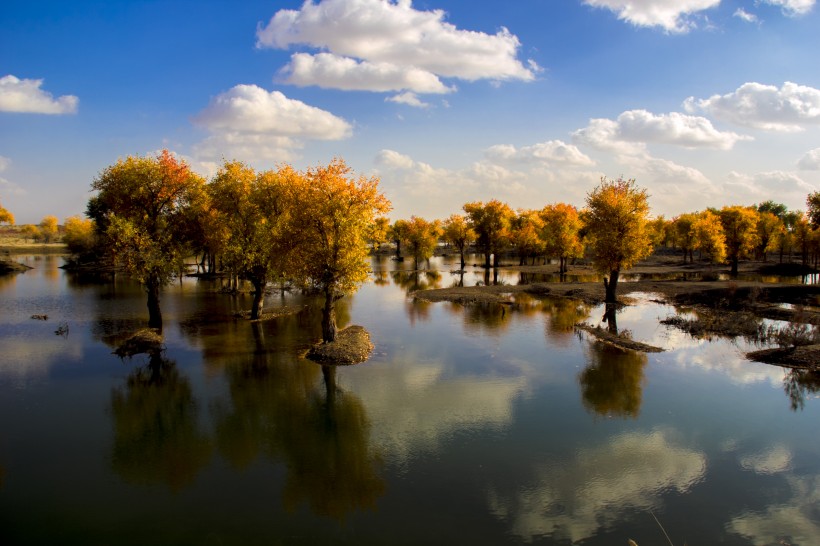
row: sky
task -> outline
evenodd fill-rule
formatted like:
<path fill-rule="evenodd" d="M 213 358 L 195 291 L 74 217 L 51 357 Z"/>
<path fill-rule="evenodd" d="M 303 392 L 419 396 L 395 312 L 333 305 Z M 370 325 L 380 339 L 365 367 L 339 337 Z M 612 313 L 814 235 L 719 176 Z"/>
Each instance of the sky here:
<path fill-rule="evenodd" d="M 357 175 L 378 176 L 383 193 L 394 203 L 390 218 L 445 218 L 470 201 L 500 199 L 514 208 L 539 209 L 552 202 L 580 205 L 602 178 L 633 178 L 648 191 L 653 214 L 669 217 L 711 206 L 749 205 L 770 199 L 803 210 L 807 194 L 820 189 L 820 10 L 813 0 L 292 0 L 172 0 L 86 1 L 4 0 L 0 16 L 0 203 L 22 223 L 38 223 L 46 214 L 63 218 L 84 213 L 95 176 L 122 157 L 172 151 L 209 179 L 225 160 L 239 159 L 262 171 L 287 162 L 300 170 L 342 157 Z"/>

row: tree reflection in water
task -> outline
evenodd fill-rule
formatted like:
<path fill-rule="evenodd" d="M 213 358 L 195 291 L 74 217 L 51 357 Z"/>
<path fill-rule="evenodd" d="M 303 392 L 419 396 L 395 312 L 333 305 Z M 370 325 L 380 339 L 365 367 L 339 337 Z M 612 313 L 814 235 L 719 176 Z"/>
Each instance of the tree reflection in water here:
<path fill-rule="evenodd" d="M 589 360 L 587 366 L 579 375 L 583 404 L 589 410 L 599 415 L 636 418 L 639 414 L 642 400 L 642 390 L 644 379 L 644 369 L 648 359 L 644 353 L 617 348 L 608 344 L 596 341 L 591 343 L 587 355 Z"/>
<path fill-rule="evenodd" d="M 167 359 L 158 350 L 150 355 L 148 363 L 135 369 L 128 377 L 124 388 L 114 388 L 111 397 L 111 407 L 114 424 L 114 442 L 112 452 L 112 469 L 128 483 L 141 484 L 165 484 L 175 493 L 194 482 L 197 473 L 209 463 L 212 450 L 211 440 L 200 430 L 197 418 L 197 406 L 189 382 L 179 374 L 174 362 Z"/>
<path fill-rule="evenodd" d="M 792 411 L 803 410 L 806 396 L 820 392 L 820 372 L 808 370 L 789 369 L 784 378 L 784 389 L 790 401 Z"/>
<path fill-rule="evenodd" d="M 287 472 L 282 495 L 285 508 L 292 511 L 305 501 L 316 515 L 342 520 L 353 511 L 374 507 L 377 499 L 384 493 L 385 486 L 380 474 L 381 458 L 370 445 L 370 424 L 363 404 L 359 398 L 338 388 L 336 384 L 336 367 L 322 367 L 295 356 L 292 352 L 266 349 L 260 324 L 254 324 L 254 351 L 250 361 L 235 361 L 225 367 L 231 394 L 230 405 L 214 404 L 213 411 L 215 419 L 216 443 L 221 454 L 236 468 L 245 468 L 259 456 L 286 463 Z M 324 381 L 318 379 L 321 370 Z"/>

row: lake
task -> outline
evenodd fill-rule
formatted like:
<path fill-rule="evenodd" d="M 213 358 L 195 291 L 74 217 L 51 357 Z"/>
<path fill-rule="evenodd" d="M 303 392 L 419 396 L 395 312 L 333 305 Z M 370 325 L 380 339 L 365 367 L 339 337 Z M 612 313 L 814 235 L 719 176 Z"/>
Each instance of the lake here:
<path fill-rule="evenodd" d="M 744 360 L 743 353 L 755 347 L 745 340 L 696 340 L 657 321 L 677 312 L 646 294 L 618 314 L 618 326 L 640 341 L 668 349 L 660 354 L 620 352 L 572 329 L 577 321 L 599 322 L 604 309 L 567 301 L 520 298 L 511 306 L 413 302 L 409 290 L 457 283 L 454 261 L 435 258 L 430 273 L 410 274 L 411 264 L 373 258 L 374 280 L 338 303 L 338 323 L 364 325 L 376 345 L 372 359 L 360 365 L 325 369 L 299 356 L 321 337 L 320 308 L 312 298 L 271 292 L 265 306 L 305 306 L 298 314 L 256 323 L 234 318 L 234 312 L 250 309 L 252 296 L 219 293 L 219 282 L 188 278 L 167 287 L 161 295 L 166 349 L 161 356 L 121 360 L 111 352 L 125 336 L 148 323 L 142 288 L 126 278 L 88 277 L 62 271 L 60 256 L 21 256 L 34 270 L 0 280 L 0 544 L 528 544 L 641 545 L 820 545 L 820 401 L 802 386 L 800 375 Z M 463 284 L 483 283 L 483 271 L 469 267 Z M 498 281 L 514 284 L 521 276 L 502 272 Z"/>

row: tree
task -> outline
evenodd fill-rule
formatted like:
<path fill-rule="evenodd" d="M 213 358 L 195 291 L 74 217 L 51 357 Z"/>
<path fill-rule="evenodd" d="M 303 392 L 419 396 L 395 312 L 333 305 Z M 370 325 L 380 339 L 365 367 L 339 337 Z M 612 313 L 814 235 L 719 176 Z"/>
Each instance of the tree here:
<path fill-rule="evenodd" d="M 772 213 L 774 215 L 778 218 L 782 219 L 788 210 L 786 205 L 779 203 L 774 202 L 773 200 L 768 200 L 757 205 L 757 211 L 761 213 L 766 212 Z"/>
<path fill-rule="evenodd" d="M 494 268 L 499 266 L 499 254 L 508 242 L 511 222 L 515 215 L 514 211 L 506 204 L 496 200 L 491 200 L 485 204 L 481 202 L 473 202 L 465 204 L 463 208 L 467 215 L 470 226 L 477 235 L 477 243 L 485 256 L 485 266 L 488 270 L 491 266 L 490 257 L 493 256 Z"/>
<path fill-rule="evenodd" d="M 589 193 L 586 200 L 587 208 L 583 216 L 592 252 L 593 263 L 596 269 L 605 275 L 606 303 L 615 303 L 617 286 L 620 272 L 631 267 L 638 261 L 646 257 L 651 253 L 652 247 L 647 221 L 649 212 L 648 197 L 646 190 L 637 187 L 634 179 L 626 180 L 622 178 L 612 181 L 602 177 L 599 185 Z"/>
<path fill-rule="evenodd" d="M 395 221 L 388 231 L 388 238 L 396 244 L 396 253 L 395 255 L 397 259 L 401 259 L 401 247 L 402 241 L 406 240 L 406 235 L 408 224 L 407 220 L 400 219 Z"/>
<path fill-rule="evenodd" d="M 672 220 L 672 228 L 674 232 L 677 245 L 683 250 L 684 258 L 683 263 L 686 264 L 688 254 L 690 263 L 694 263 L 693 253 L 695 246 L 695 232 L 693 228 L 698 216 L 693 213 L 684 213 Z"/>
<path fill-rule="evenodd" d="M 511 222 L 510 233 L 510 241 L 517 251 L 519 258 L 519 265 L 525 265 L 527 258 L 531 258 L 534 264 L 535 258 L 543 253 L 545 249 L 544 242 L 540 236 L 543 226 L 543 222 L 537 210 L 525 210 L 521 209 Z"/>
<path fill-rule="evenodd" d="M 58 219 L 52 215 L 46 215 L 41 221 L 39 225 L 40 235 L 44 243 L 51 243 L 56 239 L 58 231 Z"/>
<path fill-rule="evenodd" d="M 433 255 L 442 231 L 439 220 L 430 222 L 420 217 L 413 216 L 407 223 L 405 234 L 405 241 L 406 245 L 413 257 L 414 261 L 414 269 L 418 269 L 420 261 L 429 259 Z"/>
<path fill-rule="evenodd" d="M 463 271 L 465 267 L 465 253 L 466 247 L 476 239 L 476 234 L 468 224 L 463 216 L 458 214 L 453 214 L 444 222 L 443 231 L 443 238 L 454 246 L 460 252 L 460 269 Z"/>
<path fill-rule="evenodd" d="M 650 232 L 651 239 L 654 247 L 666 246 L 670 238 L 669 230 L 672 223 L 671 221 L 667 221 L 663 215 L 660 215 L 648 222 L 648 228 Z"/>
<path fill-rule="evenodd" d="M 756 228 L 758 223 L 758 213 L 754 208 L 739 206 L 725 206 L 719 212 L 720 219 L 723 226 L 726 243 L 727 257 L 731 265 L 731 274 L 736 275 L 738 271 L 738 263 L 740 258 L 753 252 L 757 242 Z"/>
<path fill-rule="evenodd" d="M 12 225 L 14 225 L 15 221 L 14 215 L 11 213 L 0 204 L 0 224 L 5 223 Z"/>
<path fill-rule="evenodd" d="M 181 268 L 181 262 L 186 252 L 186 240 L 179 234 L 188 232 L 186 224 L 191 219 L 186 210 L 204 190 L 204 180 L 190 170 L 188 165 L 175 157 L 166 149 L 156 156 L 137 157 L 130 156 L 103 170 L 92 183 L 92 189 L 99 193 L 88 201 L 87 214 L 95 223 L 98 233 L 112 253 L 113 260 L 128 273 L 136 277 L 146 290 L 149 315 L 149 327 L 162 328 L 162 319 L 159 301 L 159 291 Z"/>
<path fill-rule="evenodd" d="M 325 298 L 322 320 L 323 341 L 330 342 L 336 340 L 335 301 L 354 290 L 368 278 L 369 268 L 366 260 L 368 253 L 367 232 L 374 219 L 390 210 L 390 203 L 378 189 L 379 178 L 353 177 L 350 169 L 342 159 L 334 159 L 330 164 L 309 169 L 303 176 L 296 177 L 289 186 L 293 201 L 293 220 L 291 233 L 298 234 L 295 261 L 298 278 L 323 293 Z"/>
<path fill-rule="evenodd" d="M 814 192 L 808 195 L 806 203 L 808 208 L 807 213 L 811 224 L 813 228 L 820 228 L 820 191 Z"/>
<path fill-rule="evenodd" d="M 582 224 L 580 216 L 576 208 L 572 205 L 561 203 L 557 203 L 545 207 L 540 213 L 543 224 L 541 236 L 545 243 L 547 255 L 559 258 L 559 274 L 564 275 L 567 270 L 567 260 L 571 258 L 582 257 L 584 250 L 580 235 Z"/>
<path fill-rule="evenodd" d="M 261 317 L 265 288 L 270 281 L 287 276 L 288 260 L 295 241 L 288 229 L 290 205 L 287 186 L 300 176 L 289 166 L 280 167 L 277 171 L 266 171 L 258 174 L 250 167 L 239 161 L 226 161 L 207 187 L 211 200 L 211 208 L 216 214 L 215 222 L 224 233 L 222 248 L 224 260 L 233 273 L 249 280 L 255 289 L 250 319 L 255 320 Z"/>
<path fill-rule="evenodd" d="M 811 223 L 805 216 L 801 216 L 794 225 L 793 234 L 795 242 L 800 249 L 801 255 L 801 263 L 804 267 L 808 265 L 808 258 L 812 235 Z"/>
<path fill-rule="evenodd" d="M 64 224 L 64 228 L 63 241 L 66 245 L 71 253 L 76 256 L 82 256 L 90 254 L 94 249 L 96 242 L 94 230 L 94 223 L 89 219 L 84 219 L 76 215 L 65 219 Z"/>
<path fill-rule="evenodd" d="M 783 226 L 782 221 L 774 213 L 766 211 L 760 212 L 758 208 L 759 215 L 756 230 L 758 244 L 756 250 L 762 261 L 767 262 L 767 252 L 771 250 L 775 247 L 775 238 L 777 234 Z"/>
<path fill-rule="evenodd" d="M 388 241 L 388 234 L 390 227 L 389 218 L 385 217 L 377 217 L 370 226 L 368 237 L 369 241 L 372 246 L 372 251 L 377 252 L 380 248 L 382 244 Z"/>
<path fill-rule="evenodd" d="M 705 210 L 697 215 L 692 225 L 693 241 L 693 248 L 703 253 L 712 263 L 721 263 L 725 261 L 726 257 L 726 249 L 725 238 L 722 225 L 719 217 L 709 210 Z"/>

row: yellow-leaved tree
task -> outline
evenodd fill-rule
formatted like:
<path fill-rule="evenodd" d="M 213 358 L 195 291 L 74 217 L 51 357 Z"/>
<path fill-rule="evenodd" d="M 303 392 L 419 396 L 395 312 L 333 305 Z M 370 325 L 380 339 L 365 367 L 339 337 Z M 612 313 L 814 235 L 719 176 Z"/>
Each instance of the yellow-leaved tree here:
<path fill-rule="evenodd" d="M 757 245 L 758 239 L 757 233 L 758 213 L 756 208 L 740 206 L 725 206 L 719 212 L 720 219 L 723 227 L 726 245 L 727 258 L 731 265 L 731 274 L 735 276 L 738 272 L 738 265 L 739 259 L 752 253 Z"/>
<path fill-rule="evenodd" d="M 490 258 L 492 255 L 495 268 L 499 265 L 499 255 L 509 241 L 511 223 L 516 214 L 507 204 L 494 199 L 486 203 L 480 202 L 470 202 L 462 206 L 467 216 L 469 224 L 477 236 L 477 244 L 485 256 L 485 268 L 491 268 Z"/>
<path fill-rule="evenodd" d="M 94 231 L 94 224 L 92 220 L 75 215 L 65 219 L 64 224 L 64 228 L 63 241 L 74 256 L 81 258 L 93 252 L 96 243 Z"/>
<path fill-rule="evenodd" d="M 439 221 L 428 221 L 420 217 L 412 216 L 410 220 L 407 222 L 404 234 L 406 247 L 414 258 L 414 269 L 419 269 L 419 262 L 425 260 L 429 260 L 433 255 L 439 239 L 442 234 L 441 226 Z"/>
<path fill-rule="evenodd" d="M 605 301 L 609 303 L 615 303 L 618 280 L 621 271 L 632 267 L 635 263 L 649 255 L 652 250 L 651 238 L 647 225 L 649 210 L 648 195 L 645 189 L 638 188 L 634 179 L 625 180 L 621 177 L 614 181 L 601 177 L 601 183 L 588 194 L 586 201 L 587 207 L 583 215 L 595 268 L 606 276 L 603 280 L 606 292 Z"/>
<path fill-rule="evenodd" d="M 545 242 L 547 255 L 559 258 L 559 274 L 564 275 L 567 270 L 567 259 L 572 258 L 582 257 L 584 248 L 581 239 L 580 232 L 582 225 L 578 211 L 574 206 L 563 203 L 558 203 L 545 206 L 540 213 L 543 223 L 541 237 Z"/>
<path fill-rule="evenodd" d="M 41 238 L 44 243 L 53 243 L 57 237 L 58 231 L 58 219 L 52 215 L 46 215 L 41 221 L 39 225 Z"/>
<path fill-rule="evenodd" d="M 722 224 L 718 215 L 709 210 L 705 210 L 695 216 L 695 220 L 692 224 L 693 240 L 694 240 L 693 247 L 701 252 L 713 263 L 721 263 L 725 261 L 726 257 L 726 249 L 725 238 Z"/>
<path fill-rule="evenodd" d="M 351 168 L 341 159 L 335 159 L 327 165 L 311 168 L 301 176 L 295 177 L 289 187 L 292 197 L 292 214 L 291 233 L 295 240 L 293 268 L 297 278 L 324 294 L 325 299 L 322 318 L 323 342 L 334 342 L 337 332 L 334 303 L 346 294 L 354 292 L 369 276 L 369 266 L 367 262 L 369 228 L 377 216 L 386 214 L 391 208 L 390 201 L 378 190 L 379 178 L 353 177 Z"/>
<path fill-rule="evenodd" d="M 460 252 L 460 270 L 463 271 L 465 267 L 465 253 L 466 247 L 476 239 L 476 235 L 463 216 L 458 214 L 453 214 L 445 220 L 443 227 L 443 238 L 454 246 Z"/>
<path fill-rule="evenodd" d="M 5 223 L 12 225 L 16 222 L 13 214 L 11 213 L 0 204 L 0 224 Z"/>
<path fill-rule="evenodd" d="M 159 301 L 159 289 L 172 279 L 174 274 L 180 271 L 182 260 L 188 251 L 185 234 L 191 232 L 188 223 L 192 220 L 189 210 L 194 203 L 198 203 L 204 194 L 204 180 L 167 150 L 163 150 L 159 155 L 146 157 L 129 156 L 104 169 L 92 183 L 92 189 L 99 193 L 90 199 L 87 208 L 87 215 L 94 221 L 105 248 L 109 248 L 114 262 L 128 273 L 136 277 L 146 290 L 149 315 L 149 327 L 162 329 L 162 319 Z"/>

